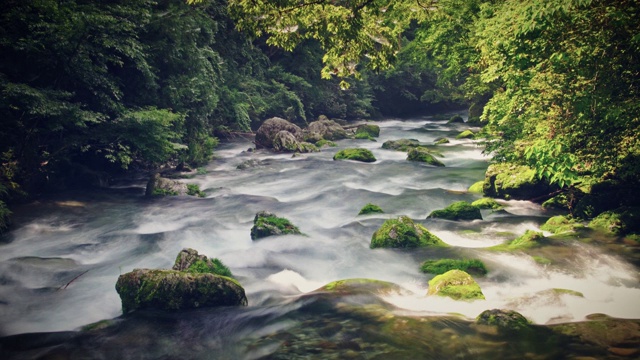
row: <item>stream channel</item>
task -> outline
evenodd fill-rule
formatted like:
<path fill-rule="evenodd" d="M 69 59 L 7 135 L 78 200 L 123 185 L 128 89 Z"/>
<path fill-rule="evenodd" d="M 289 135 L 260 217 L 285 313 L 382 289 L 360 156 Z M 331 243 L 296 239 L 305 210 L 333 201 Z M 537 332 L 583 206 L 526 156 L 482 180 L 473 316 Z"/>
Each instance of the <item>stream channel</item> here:
<path fill-rule="evenodd" d="M 253 145 L 249 139 L 226 141 L 216 150 L 216 159 L 191 179 L 180 180 L 198 185 L 207 195 L 203 198 L 184 196 L 144 198 L 145 179 L 129 179 L 95 192 L 70 192 L 19 207 L 15 212 L 16 227 L 0 241 L 0 355 L 2 359 L 295 359 L 299 358 L 412 359 L 488 359 L 616 357 L 604 348 L 548 330 L 555 324 L 584 322 L 593 313 L 621 319 L 640 319 L 640 278 L 637 265 L 595 241 L 567 237 L 537 250 L 538 259 L 526 253 L 492 251 L 487 248 L 518 237 L 528 229 L 537 230 L 553 214 L 528 201 L 499 201 L 506 207 L 501 211 L 482 210 L 483 221 L 451 221 L 427 218 L 427 214 L 459 200 L 477 200 L 482 195 L 465 192 L 470 185 L 483 178 L 489 161 L 476 141 L 453 139 L 468 126 L 422 117 L 405 120 L 392 119 L 376 122 L 382 130 L 377 141 L 341 139 L 336 147 L 294 157 L 262 150 L 246 151 Z M 123 315 L 115 284 L 119 275 L 137 268 L 170 268 L 182 248 L 192 248 L 223 261 L 246 290 L 249 307 L 201 309 L 176 313 L 147 310 Z M 422 261 L 443 258 L 479 258 L 490 270 L 485 277 L 475 277 L 487 299 L 468 302 L 426 295 L 431 276 L 418 271 Z M 452 247 L 432 249 L 369 249 L 372 233 L 387 219 L 407 214 Z M 507 336 L 474 326 L 473 321 L 484 309 L 515 309 L 533 322 L 535 330 L 526 336 Z M 453 140 L 439 147 L 445 168 L 406 161 L 406 153 L 380 148 L 384 141 L 411 137 L 429 145 L 442 136 Z M 255 214 L 264 209 L 291 220 L 305 235 L 272 236 L 252 242 L 250 232 Z M 403 291 L 387 293 L 349 292 L 337 293 L 313 292 L 331 281 L 355 278 L 377 279 L 401 285 Z M 370 149 L 378 160 L 372 164 L 331 159 L 340 148 L 362 147 Z M 378 204 L 385 212 L 381 214 L 357 216 L 366 203 Z"/>

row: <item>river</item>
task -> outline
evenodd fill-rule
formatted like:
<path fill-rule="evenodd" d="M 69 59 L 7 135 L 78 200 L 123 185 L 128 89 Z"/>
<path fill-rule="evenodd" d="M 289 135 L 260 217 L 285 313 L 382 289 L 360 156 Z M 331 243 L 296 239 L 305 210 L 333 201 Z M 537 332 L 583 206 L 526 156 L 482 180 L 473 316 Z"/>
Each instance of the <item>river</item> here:
<path fill-rule="evenodd" d="M 478 199 L 480 195 L 465 192 L 470 185 L 483 178 L 488 162 L 476 140 L 454 140 L 455 135 L 468 127 L 423 117 L 406 120 L 391 119 L 375 122 L 382 128 L 378 140 L 340 140 L 337 147 L 298 156 L 271 153 L 265 150 L 247 151 L 252 141 L 240 138 L 220 144 L 213 161 L 185 183 L 197 184 L 206 194 L 205 199 L 187 196 L 144 198 L 145 179 L 129 179 L 94 192 L 67 192 L 16 209 L 16 228 L 2 238 L 0 245 L 0 335 L 28 343 L 7 354 L 17 358 L 37 358 L 43 354 L 66 355 L 70 358 L 319 358 L 359 358 L 384 358 L 418 353 L 417 358 L 439 358 L 459 353 L 459 358 L 494 358 L 502 340 L 483 341 L 467 324 L 484 310 L 498 308 L 517 310 L 537 325 L 584 321 L 589 314 L 601 313 L 617 318 L 640 319 L 640 277 L 636 266 L 603 246 L 581 239 L 568 239 L 538 251 L 552 263 L 545 264 L 524 253 L 501 253 L 485 249 L 523 234 L 528 229 L 536 230 L 553 214 L 528 201 L 502 201 L 504 211 L 483 210 L 483 220 L 458 222 L 425 218 L 429 213 L 457 201 Z M 119 275 L 137 268 L 170 268 L 179 250 L 188 247 L 223 261 L 246 290 L 249 306 L 241 309 L 205 309 L 177 314 L 148 311 L 122 317 L 120 300 L 114 286 Z M 426 295 L 429 276 L 418 271 L 421 261 L 446 257 L 483 259 L 490 273 L 477 279 L 487 300 L 467 302 Z M 452 247 L 444 249 L 394 250 L 369 248 L 371 235 L 386 219 L 406 215 L 422 224 Z M 389 294 L 327 297 L 312 292 L 330 282 L 350 278 L 370 278 L 399 284 L 404 291 Z M 405 153 L 381 148 L 383 141 L 410 138 L 430 144 L 443 135 L 453 140 L 439 147 L 445 168 L 407 161 Z M 256 213 L 264 209 L 290 219 L 305 235 L 278 236 L 252 241 L 249 233 Z M 394 340 L 387 335 L 390 320 L 397 328 L 402 318 L 406 327 L 390 331 L 412 332 L 449 344 L 451 348 Z M 370 148 L 378 160 L 374 164 L 332 160 L 337 150 L 350 147 Z M 106 319 L 113 319 L 94 335 L 77 331 L 80 327 Z M 378 204 L 385 213 L 357 216 L 366 203 Z M 501 354 L 505 358 L 518 358 L 519 350 Z M 549 289 L 566 289 L 583 294 L 554 292 Z M 411 320 L 424 323 L 412 327 Z"/>

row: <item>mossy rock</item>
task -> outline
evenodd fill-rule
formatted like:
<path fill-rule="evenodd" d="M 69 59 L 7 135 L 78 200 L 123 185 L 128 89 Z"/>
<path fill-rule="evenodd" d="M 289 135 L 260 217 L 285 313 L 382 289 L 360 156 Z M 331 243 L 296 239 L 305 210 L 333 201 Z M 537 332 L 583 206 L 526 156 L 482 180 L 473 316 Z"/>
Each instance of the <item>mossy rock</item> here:
<path fill-rule="evenodd" d="M 282 131 L 285 131 L 293 135 L 297 141 L 301 141 L 303 138 L 303 133 L 301 128 L 294 124 L 284 119 L 276 117 L 274 117 L 264 121 L 260 128 L 256 131 L 255 142 L 257 148 L 265 148 L 270 149 L 274 148 L 274 139 L 277 134 Z"/>
<path fill-rule="evenodd" d="M 562 215 L 560 215 L 549 218 L 546 223 L 539 227 L 541 228 L 539 229 L 550 232 L 554 234 L 559 234 L 569 232 L 573 232 L 576 230 L 584 227 L 582 224 L 578 223 L 574 220 Z"/>
<path fill-rule="evenodd" d="M 522 250 L 540 246 L 544 240 L 544 236 L 541 232 L 537 232 L 532 230 L 526 230 L 524 234 L 517 238 L 511 241 L 506 244 L 500 245 L 493 247 L 493 249 L 512 250 Z"/>
<path fill-rule="evenodd" d="M 162 177 L 158 173 L 154 173 L 150 178 L 147 184 L 145 192 L 145 196 L 170 196 L 183 195 L 187 194 L 188 190 L 187 185 L 178 181 L 173 180 Z"/>
<path fill-rule="evenodd" d="M 428 246 L 432 246 L 443 247 L 447 246 L 443 241 L 436 236 L 432 234 L 423 226 L 419 224 L 415 224 L 408 216 L 400 216 L 399 218 L 386 220 L 380 228 L 373 233 L 371 241 L 370 248 L 412 248 Z"/>
<path fill-rule="evenodd" d="M 174 270 L 163 270 L 135 269 L 134 271 L 120 275 L 116 284 L 116 289 L 122 301 L 123 314 L 140 309 L 151 308 L 165 310 L 179 310 L 206 307 L 229 306 L 247 306 L 247 300 L 244 289 L 240 286 L 238 282 L 230 278 L 209 273 L 190 273 Z"/>
<path fill-rule="evenodd" d="M 485 198 L 487 197 L 476 200 L 472 203 L 471 204 L 471 205 L 480 209 L 491 209 L 495 210 L 503 208 L 502 207 L 502 205 L 501 205 L 492 198 Z"/>
<path fill-rule="evenodd" d="M 473 184 L 469 187 L 467 191 L 473 193 L 482 193 L 483 191 L 484 179 Z"/>
<path fill-rule="evenodd" d="M 363 294 L 372 293 L 378 295 L 388 295 L 394 293 L 401 293 L 402 289 L 399 285 L 389 282 L 379 280 L 363 278 L 355 278 L 351 279 L 347 279 L 335 281 L 327 284 L 316 291 L 324 291 L 328 292 L 353 295 L 356 294 Z"/>
<path fill-rule="evenodd" d="M 459 115 L 453 115 L 448 121 L 449 124 L 454 123 L 464 123 L 464 119 Z"/>
<path fill-rule="evenodd" d="M 284 130 L 277 133 L 274 137 L 272 143 L 274 151 L 285 152 L 296 152 L 303 153 L 316 152 L 319 150 L 315 145 L 308 142 L 301 142 L 291 133 Z"/>
<path fill-rule="evenodd" d="M 439 138 L 434 141 L 435 146 L 436 145 L 438 145 L 450 143 L 450 140 L 447 138 Z"/>
<path fill-rule="evenodd" d="M 484 263 L 478 259 L 439 259 L 437 260 L 427 260 L 421 264 L 420 269 L 423 273 L 428 273 L 437 275 L 442 274 L 454 269 L 460 270 L 477 275 L 484 275 L 488 272 Z"/>
<path fill-rule="evenodd" d="M 319 120 L 310 123 L 304 131 L 309 134 L 314 134 L 315 137 L 319 136 L 324 139 L 329 140 L 338 140 L 348 138 L 348 134 L 344 129 L 338 122 L 331 120 L 327 119 L 325 115 L 325 117 L 319 117 Z"/>
<path fill-rule="evenodd" d="M 417 147 L 409 150 L 408 153 L 407 160 L 411 161 L 415 161 L 422 162 L 432 165 L 440 167 L 444 167 L 445 165 L 434 157 L 432 153 L 426 148 L 422 147 Z"/>
<path fill-rule="evenodd" d="M 476 134 L 471 130 L 464 130 L 456 136 L 456 139 L 472 139 L 474 138 Z"/>
<path fill-rule="evenodd" d="M 376 158 L 370 150 L 361 148 L 350 148 L 348 149 L 344 149 L 335 154 L 333 158 L 335 160 L 350 160 L 370 163 L 376 161 Z"/>
<path fill-rule="evenodd" d="M 640 230 L 640 207 L 621 207 L 611 211 L 606 211 L 598 215 L 598 216 L 591 220 L 588 226 L 593 229 L 599 230 L 613 235 L 620 236 Z"/>
<path fill-rule="evenodd" d="M 491 164 L 486 171 L 483 187 L 483 194 L 488 197 L 509 199 L 528 200 L 548 194 L 554 189 L 546 183 L 547 182 L 537 179 L 535 171 L 527 166 L 508 163 Z"/>
<path fill-rule="evenodd" d="M 383 143 L 382 148 L 387 149 L 401 151 L 407 151 L 415 147 L 420 146 L 420 141 L 413 139 L 400 139 L 398 140 L 389 140 Z"/>
<path fill-rule="evenodd" d="M 640 321 L 631 319 L 626 319 L 612 318 L 606 315 L 600 314 L 592 314 L 587 316 L 587 321 L 574 322 L 557 325 L 553 325 L 550 327 L 554 332 L 575 338 L 579 338 L 582 343 L 593 344 L 603 347 L 604 352 L 602 358 L 637 358 L 640 353 Z M 613 354 L 612 350 L 615 351 L 625 350 L 624 357 L 610 357 L 605 356 L 606 352 Z"/>
<path fill-rule="evenodd" d="M 355 135 L 357 139 L 359 134 L 365 134 L 367 138 L 374 138 L 379 137 L 380 132 L 380 128 L 378 125 L 368 124 L 362 124 L 357 127 L 355 134 Z"/>
<path fill-rule="evenodd" d="M 384 211 L 377 205 L 370 203 L 368 203 L 361 209 L 358 215 L 363 215 L 375 213 L 383 213 Z"/>
<path fill-rule="evenodd" d="M 208 273 L 234 278 L 229 268 L 222 263 L 218 258 L 208 258 L 207 256 L 198 254 L 196 250 L 189 248 L 184 248 L 177 256 L 172 269 L 173 270 L 181 271 L 191 273 Z"/>
<path fill-rule="evenodd" d="M 482 217 L 479 208 L 472 205 L 465 201 L 459 201 L 454 203 L 443 209 L 434 211 L 429 214 L 428 218 L 438 218 L 450 220 L 469 220 L 482 219 Z"/>
<path fill-rule="evenodd" d="M 497 326 L 500 332 L 508 334 L 511 333 L 516 333 L 531 330 L 531 322 L 518 312 L 511 310 L 493 309 L 483 311 L 476 319 L 476 324 L 491 326 Z"/>
<path fill-rule="evenodd" d="M 450 297 L 455 300 L 464 300 L 468 301 L 472 300 L 485 299 L 480 287 L 474 279 L 466 272 L 459 270 L 451 270 L 443 274 L 438 275 L 429 281 L 429 287 L 427 295 L 434 295 Z"/>
<path fill-rule="evenodd" d="M 301 234 L 300 230 L 287 219 L 285 218 L 279 217 L 269 212 L 263 211 L 257 213 L 254 219 L 254 224 L 251 230 L 251 237 L 253 241 L 261 238 L 277 235 L 296 234 Z"/>
<path fill-rule="evenodd" d="M 569 210 L 567 195 L 565 194 L 559 194 L 545 201 L 541 204 L 542 208 L 546 210 L 553 209 Z"/>
<path fill-rule="evenodd" d="M 334 142 L 329 140 L 323 139 L 320 140 L 315 143 L 315 144 L 317 148 L 331 147 L 335 147 L 338 145 Z"/>
<path fill-rule="evenodd" d="M 361 132 L 362 133 L 357 133 L 354 135 L 354 139 L 363 140 L 367 140 L 374 141 L 375 143 L 376 139 L 375 138 L 368 135 L 367 133 Z"/>

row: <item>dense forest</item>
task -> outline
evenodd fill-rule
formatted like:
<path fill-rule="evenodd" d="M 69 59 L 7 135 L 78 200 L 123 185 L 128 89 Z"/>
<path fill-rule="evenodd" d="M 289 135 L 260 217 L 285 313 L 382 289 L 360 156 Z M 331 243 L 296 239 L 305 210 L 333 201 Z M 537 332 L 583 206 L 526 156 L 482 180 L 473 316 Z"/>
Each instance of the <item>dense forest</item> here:
<path fill-rule="evenodd" d="M 495 0 L 398 0 L 283 1 L 207 0 L 188 3 L 182 0 L 7 0 L 0 16 L 0 157 L 0 230 L 9 227 L 11 204 L 49 192 L 72 187 L 102 186 L 116 173 L 180 165 L 201 166 L 211 159 L 219 138 L 257 129 L 264 120 L 275 115 L 303 125 L 321 115 L 349 120 L 424 113 L 464 106 L 469 108 L 470 120 L 483 125 L 486 151 L 495 161 L 528 165 L 565 196 L 565 204 L 572 212 L 578 199 L 591 196 L 578 215 L 588 217 L 625 205 L 637 205 L 640 173 L 640 7 L 636 1 L 579 0 L 529 1 Z"/>

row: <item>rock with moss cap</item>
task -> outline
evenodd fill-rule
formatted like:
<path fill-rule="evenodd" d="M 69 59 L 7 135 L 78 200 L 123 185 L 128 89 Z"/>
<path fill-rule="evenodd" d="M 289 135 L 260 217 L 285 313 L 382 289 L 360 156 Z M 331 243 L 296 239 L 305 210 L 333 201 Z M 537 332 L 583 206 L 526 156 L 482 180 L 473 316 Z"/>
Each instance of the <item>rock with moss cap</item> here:
<path fill-rule="evenodd" d="M 469 220 L 482 219 L 482 217 L 479 209 L 465 201 L 459 201 L 454 203 L 443 209 L 434 211 L 429 214 L 428 218 L 438 218 L 450 220 Z"/>
<path fill-rule="evenodd" d="M 187 194 L 188 190 L 187 185 L 181 182 L 161 177 L 159 173 L 154 173 L 151 177 L 147 184 L 145 192 L 145 196 L 168 196 L 183 195 Z"/>
<path fill-rule="evenodd" d="M 469 187 L 467 191 L 473 193 L 482 193 L 483 191 L 484 179 L 473 184 Z"/>
<path fill-rule="evenodd" d="M 373 233 L 371 241 L 370 248 L 412 248 L 430 246 L 435 246 L 442 247 L 447 246 L 443 241 L 436 236 L 430 233 L 424 226 L 414 223 L 408 216 L 400 216 L 399 218 L 386 220 L 380 228 Z"/>
<path fill-rule="evenodd" d="M 407 151 L 412 148 L 420 146 L 420 142 L 415 139 L 399 139 L 397 140 L 389 140 L 383 143 L 382 148 L 387 149 L 401 151 Z"/>
<path fill-rule="evenodd" d="M 456 139 L 472 139 L 474 138 L 476 134 L 471 130 L 464 130 L 456 136 Z"/>
<path fill-rule="evenodd" d="M 379 280 L 362 278 L 354 278 L 350 279 L 345 279 L 332 282 L 315 291 L 325 291 L 335 293 L 354 295 L 355 294 L 362 294 L 371 293 L 381 295 L 398 294 L 402 292 L 402 288 L 398 285 L 393 283 Z"/>
<path fill-rule="evenodd" d="M 373 139 L 379 137 L 380 129 L 381 128 L 377 125 L 369 124 L 360 124 L 356 129 L 355 134 L 355 138 L 358 139 L 366 139 L 375 140 Z"/>
<path fill-rule="evenodd" d="M 450 118 L 449 118 L 448 122 L 449 124 L 454 123 L 464 123 L 464 121 L 463 117 L 457 114 L 455 115 L 454 115 Z"/>
<path fill-rule="evenodd" d="M 588 226 L 591 228 L 606 232 L 614 235 L 621 236 L 626 234 L 640 231 L 640 207 L 622 207 L 610 211 L 606 211 L 600 214 L 592 220 L 590 222 Z"/>
<path fill-rule="evenodd" d="M 289 133 L 298 141 L 302 141 L 303 137 L 303 132 L 300 127 L 284 119 L 276 117 L 273 117 L 265 121 L 256 132 L 255 140 L 256 148 L 261 148 L 274 149 L 274 140 L 277 134 L 282 131 L 285 131 Z"/>
<path fill-rule="evenodd" d="M 436 145 L 438 145 L 450 143 L 450 140 L 446 138 L 439 138 L 434 141 L 435 146 Z"/>
<path fill-rule="evenodd" d="M 273 140 L 273 147 L 274 151 L 283 152 L 303 153 L 316 152 L 320 150 L 313 144 L 306 142 L 302 142 L 298 141 L 294 135 L 287 131 L 279 131 L 275 136 Z"/>
<path fill-rule="evenodd" d="M 368 203 L 361 209 L 358 215 L 363 215 L 375 213 L 383 213 L 384 211 L 377 205 L 370 203 Z"/>
<path fill-rule="evenodd" d="M 493 199 L 491 198 L 481 198 L 471 203 L 471 205 L 480 209 L 491 209 L 495 210 L 500 209 L 503 207 Z"/>
<path fill-rule="evenodd" d="M 582 224 L 578 223 L 575 219 L 571 219 L 563 215 L 560 215 L 549 218 L 546 223 L 539 227 L 541 230 L 548 231 L 554 234 L 559 234 L 569 232 L 573 232 L 584 227 Z"/>
<path fill-rule="evenodd" d="M 429 281 L 429 287 L 427 295 L 434 295 L 450 297 L 455 300 L 464 300 L 468 301 L 481 299 L 485 299 L 480 287 L 474 279 L 466 272 L 459 270 L 451 270 L 443 274 L 438 275 Z"/>
<path fill-rule="evenodd" d="M 501 333 L 510 334 L 530 330 L 531 328 L 531 322 L 518 312 L 510 310 L 493 309 L 483 311 L 476 319 L 476 324 L 491 326 L 496 326 Z"/>
<path fill-rule="evenodd" d="M 230 270 L 217 258 L 208 258 L 207 256 L 199 254 L 196 250 L 189 248 L 184 248 L 177 256 L 172 269 L 173 270 L 181 271 L 191 273 L 209 273 L 228 277 L 232 278 L 233 276 Z"/>
<path fill-rule="evenodd" d="M 272 213 L 265 211 L 261 211 L 256 214 L 254 220 L 254 224 L 251 230 L 251 237 L 253 241 L 261 238 L 277 235 L 296 234 L 301 234 L 300 230 L 287 219 L 285 218 L 279 217 Z"/>
<path fill-rule="evenodd" d="M 409 150 L 408 153 L 407 160 L 411 161 L 415 161 L 422 162 L 439 167 L 444 167 L 445 165 L 440 161 L 436 159 L 430 151 L 430 150 L 424 147 L 417 147 Z"/>
<path fill-rule="evenodd" d="M 491 249 L 498 250 L 523 250 L 532 248 L 537 247 L 541 245 L 545 238 L 541 232 L 537 232 L 532 230 L 526 230 L 524 234 L 517 238 L 504 244 L 493 247 Z"/>
<path fill-rule="evenodd" d="M 351 160 L 355 161 L 371 163 L 376 161 L 376 158 L 370 150 L 362 148 L 350 148 L 341 150 L 333 156 L 333 160 Z"/>
<path fill-rule="evenodd" d="M 429 273 L 437 275 L 446 273 L 451 270 L 460 270 L 477 275 L 484 275 L 488 273 L 486 267 L 482 261 L 478 259 L 438 259 L 436 260 L 428 260 L 422 263 L 420 269 L 424 273 Z"/>
<path fill-rule="evenodd" d="M 229 306 L 247 306 L 247 299 L 244 290 L 237 281 L 227 277 L 208 273 L 192 273 L 174 270 L 135 269 L 134 271 L 121 275 L 116 284 L 116 289 L 122 300 L 123 313 L 127 313 L 135 310 L 149 308 L 165 310 L 180 310 L 206 307 Z"/>
<path fill-rule="evenodd" d="M 486 171 L 483 187 L 483 194 L 488 197 L 509 199 L 526 200 L 534 199 L 552 192 L 553 188 L 543 181 L 538 179 L 534 170 L 527 166 L 508 163 L 491 164 Z"/>
<path fill-rule="evenodd" d="M 336 122 L 332 120 L 327 119 L 326 116 L 320 118 L 316 121 L 310 123 L 305 130 L 307 137 L 319 137 L 323 139 L 330 140 L 337 140 L 344 139 L 348 137 L 348 135 L 342 126 Z"/>

